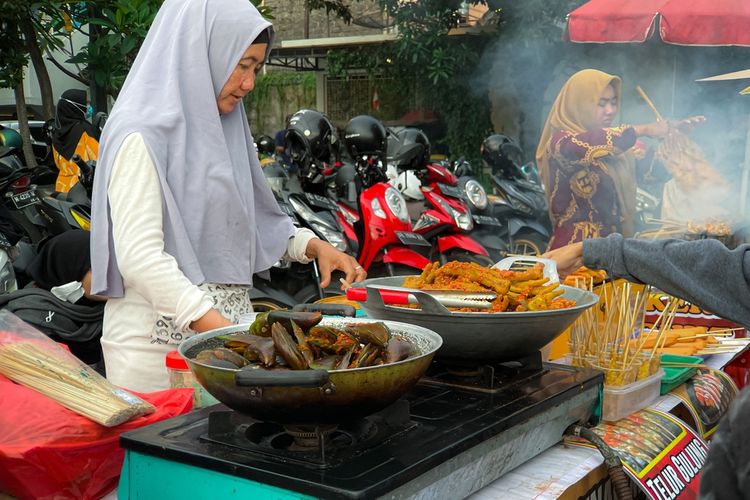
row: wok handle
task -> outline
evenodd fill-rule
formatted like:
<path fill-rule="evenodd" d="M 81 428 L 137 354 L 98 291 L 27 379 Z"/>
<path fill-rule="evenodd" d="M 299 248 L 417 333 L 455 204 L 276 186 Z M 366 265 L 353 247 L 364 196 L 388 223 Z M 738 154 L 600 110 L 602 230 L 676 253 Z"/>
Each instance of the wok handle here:
<path fill-rule="evenodd" d="M 320 304 L 312 303 L 306 303 L 293 306 L 292 310 L 298 312 L 319 312 L 325 315 L 335 315 L 349 317 L 354 317 L 356 314 L 356 309 L 352 306 L 348 304 L 328 304 L 324 303 Z"/>
<path fill-rule="evenodd" d="M 366 285 L 367 302 L 372 304 L 376 308 L 382 308 L 388 303 L 392 303 L 415 304 L 408 299 L 413 298 L 425 313 L 440 314 L 450 314 L 450 311 L 433 296 L 431 294 L 418 290 L 412 290 L 405 294 L 400 287 L 393 287 L 382 285 Z M 407 302 L 389 302 L 388 298 L 400 294 L 407 296 Z"/>
<path fill-rule="evenodd" d="M 409 294 L 405 292 L 382 290 L 379 291 L 384 303 L 390 304 L 409 305 Z M 367 302 L 367 288 L 355 288 L 353 287 L 346 290 L 347 299 L 362 302 Z"/>
<path fill-rule="evenodd" d="M 235 384 L 240 387 L 323 387 L 329 380 L 328 370 L 268 370 L 253 368 L 251 369 L 242 369 L 235 374 Z"/>

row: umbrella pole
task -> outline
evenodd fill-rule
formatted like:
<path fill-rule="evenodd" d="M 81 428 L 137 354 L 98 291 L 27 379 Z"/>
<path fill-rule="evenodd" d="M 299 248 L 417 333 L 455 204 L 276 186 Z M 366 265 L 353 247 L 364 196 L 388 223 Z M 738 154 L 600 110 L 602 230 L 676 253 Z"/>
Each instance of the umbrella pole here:
<path fill-rule="evenodd" d="M 746 215 L 747 211 L 748 182 L 750 175 L 750 116 L 749 114 L 746 136 L 745 153 L 740 186 L 740 203 L 739 210 L 742 215 Z"/>
<path fill-rule="evenodd" d="M 677 91 L 677 51 L 673 49 L 672 54 L 672 99 L 671 110 L 668 116 L 674 117 L 674 104 Z"/>

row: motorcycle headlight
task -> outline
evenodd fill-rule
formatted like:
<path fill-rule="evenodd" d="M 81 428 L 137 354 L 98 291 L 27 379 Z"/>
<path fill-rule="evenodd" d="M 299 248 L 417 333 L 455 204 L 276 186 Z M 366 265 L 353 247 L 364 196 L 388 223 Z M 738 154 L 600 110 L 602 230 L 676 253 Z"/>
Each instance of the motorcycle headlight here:
<path fill-rule="evenodd" d="M 343 252 L 347 251 L 348 247 L 347 243 L 342 233 L 334 231 L 327 227 L 316 223 L 311 223 L 313 231 L 328 242 L 337 249 Z"/>
<path fill-rule="evenodd" d="M 413 225 L 412 229 L 415 233 L 421 230 L 435 225 L 439 223 L 439 220 L 435 217 L 426 213 L 422 213 L 417 221 Z"/>
<path fill-rule="evenodd" d="M 409 221 L 409 216 L 406 203 L 400 192 L 395 188 L 391 186 L 386 189 L 385 196 L 386 204 L 391 211 L 401 222 L 408 223 Z"/>
<path fill-rule="evenodd" d="M 464 189 L 467 197 L 474 207 L 480 210 L 484 210 L 488 204 L 487 194 L 483 186 L 475 179 L 470 179 L 465 183 Z"/>
<path fill-rule="evenodd" d="M 339 210 L 348 224 L 352 225 L 360 219 L 347 210 L 343 208 L 339 207 Z"/>
<path fill-rule="evenodd" d="M 456 224 L 461 230 L 470 231 L 473 229 L 473 219 L 468 211 L 465 214 L 454 208 L 447 202 L 438 196 L 434 197 L 438 204 L 443 208 L 443 210 L 450 214 Z"/>

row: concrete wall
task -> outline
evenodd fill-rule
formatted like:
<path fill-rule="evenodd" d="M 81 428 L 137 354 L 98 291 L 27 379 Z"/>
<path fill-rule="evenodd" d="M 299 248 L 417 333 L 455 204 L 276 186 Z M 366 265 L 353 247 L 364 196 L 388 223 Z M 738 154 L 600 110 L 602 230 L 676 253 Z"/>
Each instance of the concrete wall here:
<path fill-rule="evenodd" d="M 68 76 L 51 63 L 47 63 L 47 67 L 50 77 L 52 85 L 53 95 L 56 102 L 64 91 L 73 88 L 82 89 L 86 89 L 86 86 L 74 79 Z M 41 96 L 37 76 L 30 61 L 25 73 L 24 88 L 27 103 L 37 105 L 41 105 Z M 0 89 L 0 105 L 10 104 L 14 104 L 15 101 L 13 89 Z M 87 43 L 87 37 L 78 32 L 74 32 L 72 41 L 76 51 Z M 74 65 L 62 62 L 68 57 L 66 55 L 56 51 L 54 54 L 57 61 L 62 63 L 66 68 L 73 72 L 77 72 Z"/>
<path fill-rule="evenodd" d="M 272 21 L 277 35 L 277 41 L 286 40 L 296 40 L 304 38 L 304 0 L 265 0 L 264 4 L 272 9 L 274 18 Z M 383 29 L 362 27 L 354 23 L 347 24 L 333 13 L 329 14 L 323 9 L 310 12 L 309 20 L 309 38 L 320 38 L 341 36 L 369 35 L 381 33 Z M 377 1 L 371 0 L 363 0 L 349 3 L 354 19 L 366 20 L 371 18 L 382 20 Z"/>

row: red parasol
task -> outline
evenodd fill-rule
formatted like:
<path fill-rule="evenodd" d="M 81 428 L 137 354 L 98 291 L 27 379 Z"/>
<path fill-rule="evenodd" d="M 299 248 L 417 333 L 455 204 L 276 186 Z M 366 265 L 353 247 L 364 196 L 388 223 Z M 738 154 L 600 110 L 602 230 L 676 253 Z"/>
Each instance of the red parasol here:
<path fill-rule="evenodd" d="M 750 46 L 750 2 L 743 0 L 591 0 L 568 15 L 568 35 L 571 42 L 588 43 L 636 43 L 643 42 L 658 30 L 660 38 L 666 43 L 684 45 L 723 46 L 735 45 Z"/>

